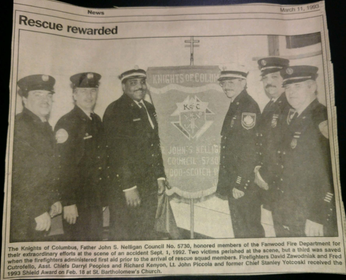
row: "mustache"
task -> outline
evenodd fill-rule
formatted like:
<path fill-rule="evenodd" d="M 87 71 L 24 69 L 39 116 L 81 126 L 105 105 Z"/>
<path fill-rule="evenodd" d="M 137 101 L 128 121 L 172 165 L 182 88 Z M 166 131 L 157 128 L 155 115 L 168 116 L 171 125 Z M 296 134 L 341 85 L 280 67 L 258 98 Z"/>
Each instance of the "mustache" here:
<path fill-rule="evenodd" d="M 266 85 L 266 89 L 267 88 L 271 87 L 276 88 L 276 86 L 271 84 L 267 84 L 269 85 Z"/>

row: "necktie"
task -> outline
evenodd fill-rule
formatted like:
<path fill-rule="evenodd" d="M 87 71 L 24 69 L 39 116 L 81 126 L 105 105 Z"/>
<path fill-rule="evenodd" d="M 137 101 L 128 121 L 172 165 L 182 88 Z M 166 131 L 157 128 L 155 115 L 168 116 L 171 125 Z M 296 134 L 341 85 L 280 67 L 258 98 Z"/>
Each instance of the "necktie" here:
<path fill-rule="evenodd" d="M 52 146 L 54 145 L 55 141 L 54 132 L 53 134 L 52 128 L 48 121 L 42 123 L 42 132 L 45 138 L 48 139 Z"/>
<path fill-rule="evenodd" d="M 263 114 L 264 112 L 265 114 L 270 111 L 271 111 L 271 108 L 274 103 L 275 102 L 271 99 L 266 105 L 263 110 Z"/>
<path fill-rule="evenodd" d="M 96 119 L 96 114 L 94 113 L 90 113 L 90 117 L 92 121 L 95 121 Z"/>
<path fill-rule="evenodd" d="M 48 121 L 44 122 L 43 121 L 43 126 L 44 130 L 46 130 L 48 132 L 52 132 L 52 128 L 49 123 Z"/>
<path fill-rule="evenodd" d="M 97 118 L 95 113 L 90 113 L 91 123 L 91 135 L 92 135 L 96 138 L 98 135 L 98 128 L 99 130 L 98 124 L 96 120 Z"/>
<path fill-rule="evenodd" d="M 295 111 L 290 117 L 290 124 L 297 118 L 298 114 L 299 113 Z"/>
<path fill-rule="evenodd" d="M 150 126 L 153 130 L 154 129 L 154 125 L 147 110 L 145 106 L 142 102 L 138 102 L 138 106 L 139 106 L 141 110 L 141 114 L 143 118 L 143 119 L 147 120 L 147 122 Z"/>

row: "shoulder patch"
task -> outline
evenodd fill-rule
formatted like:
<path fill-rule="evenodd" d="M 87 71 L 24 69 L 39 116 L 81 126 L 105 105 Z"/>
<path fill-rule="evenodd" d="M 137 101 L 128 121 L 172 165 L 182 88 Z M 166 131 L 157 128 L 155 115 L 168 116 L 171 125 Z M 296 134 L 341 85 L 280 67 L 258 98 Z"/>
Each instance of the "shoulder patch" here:
<path fill-rule="evenodd" d="M 320 133 L 321 131 L 322 135 L 328 139 L 329 138 L 328 131 L 328 125 L 327 120 L 324 121 L 319 124 Z"/>
<path fill-rule="evenodd" d="M 243 111 L 241 119 L 241 123 L 243 127 L 244 128 L 248 130 L 253 128 L 256 124 L 256 113 L 244 112 Z"/>
<path fill-rule="evenodd" d="M 58 130 L 55 135 L 56 140 L 58 144 L 60 144 L 66 142 L 69 136 L 67 131 L 66 130 L 61 128 L 61 129 Z"/>

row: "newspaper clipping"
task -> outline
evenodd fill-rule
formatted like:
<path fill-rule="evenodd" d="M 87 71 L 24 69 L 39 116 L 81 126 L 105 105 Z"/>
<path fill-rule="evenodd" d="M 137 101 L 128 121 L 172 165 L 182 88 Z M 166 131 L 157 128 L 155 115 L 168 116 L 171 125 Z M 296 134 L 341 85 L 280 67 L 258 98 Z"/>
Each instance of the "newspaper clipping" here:
<path fill-rule="evenodd" d="M 242 275 L 295 272 L 346 273 L 344 211 L 340 186 L 333 76 L 324 1 L 301 5 L 255 4 L 204 7 L 89 9 L 49 0 L 15 0 L 13 14 L 12 60 L 2 244 L 1 279 L 99 277 L 127 277 L 181 275 Z"/>

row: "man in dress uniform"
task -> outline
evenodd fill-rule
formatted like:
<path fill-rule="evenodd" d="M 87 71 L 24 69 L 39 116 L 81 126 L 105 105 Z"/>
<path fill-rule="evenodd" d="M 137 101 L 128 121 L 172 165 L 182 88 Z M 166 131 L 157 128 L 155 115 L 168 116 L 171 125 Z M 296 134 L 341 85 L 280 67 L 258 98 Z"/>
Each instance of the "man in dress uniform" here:
<path fill-rule="evenodd" d="M 76 74 L 70 77 L 75 105 L 73 109 L 68 113 L 60 118 L 55 127 L 56 136 L 60 163 L 61 181 L 61 190 L 63 207 L 63 216 L 66 221 L 64 228 L 67 240 L 78 240 L 91 241 L 102 240 L 102 167 L 102 147 L 101 143 L 102 135 L 102 123 L 100 117 L 93 112 L 97 100 L 99 84 L 101 77 L 98 73 L 88 72 Z"/>
<path fill-rule="evenodd" d="M 271 211 L 271 205 L 275 199 L 275 188 L 272 187 L 272 183 L 276 181 L 281 171 L 276 166 L 278 145 L 280 145 L 282 140 L 282 124 L 286 117 L 290 106 L 287 101 L 283 86 L 282 87 L 283 80 L 280 71 L 289 65 L 289 61 L 286 59 L 278 57 L 268 57 L 258 60 L 259 69 L 261 70 L 262 82 L 265 93 L 270 100 L 264 108 L 259 125 L 258 134 L 257 153 L 259 160 L 258 165 L 255 169 L 255 183 L 263 189 L 262 198 L 263 208 L 267 210 Z"/>
<path fill-rule="evenodd" d="M 109 175 L 109 192 L 110 226 L 110 240 L 140 240 L 157 239 L 158 237 L 154 230 L 155 217 L 158 201 L 158 193 L 162 193 L 165 189 L 165 176 L 158 132 L 158 126 L 154 105 L 144 100 L 148 91 L 146 83 L 146 71 L 136 68 L 122 73 L 119 77 L 122 84 L 123 95 L 108 106 L 103 118 L 108 157 Z"/>
<path fill-rule="evenodd" d="M 55 141 L 53 131 L 47 120 L 51 111 L 55 80 L 53 77 L 46 75 L 30 75 L 18 80 L 19 94 L 22 98 L 23 107 L 23 111 L 16 116 L 15 120 L 14 135 L 13 158 L 13 168 L 11 202 L 11 242 L 38 241 L 42 241 L 46 240 L 47 232 L 50 228 L 51 224 L 51 217 L 57 214 L 61 213 L 61 208 L 60 199 L 56 183 L 57 175 L 54 154 Z"/>
<path fill-rule="evenodd" d="M 281 70 L 283 81 L 288 102 L 293 107 L 287 115 L 286 122 L 287 126 L 281 149 L 277 152 L 282 156 L 277 164 L 282 168 L 282 174 L 277 186 L 279 194 L 273 210 L 274 225 L 277 237 L 314 236 L 337 236 L 334 196 L 328 134 L 326 107 L 317 101 L 317 87 L 316 80 L 318 68 L 313 66 L 294 66 Z"/>
<path fill-rule="evenodd" d="M 256 237 L 260 237 L 264 236 L 264 232 L 260 222 L 260 200 L 258 197 L 259 188 L 253 183 L 256 160 L 255 154 L 257 125 L 259 120 L 260 112 L 258 105 L 250 95 L 246 92 L 246 83 L 247 73 L 243 67 L 235 66 L 232 65 L 229 69 L 223 69 L 218 80 L 225 94 L 231 101 L 230 106 L 224 121 L 221 133 L 221 146 L 219 179 L 217 189 L 217 195 L 221 197 L 227 197 L 228 199 L 234 234 L 236 238 Z"/>

